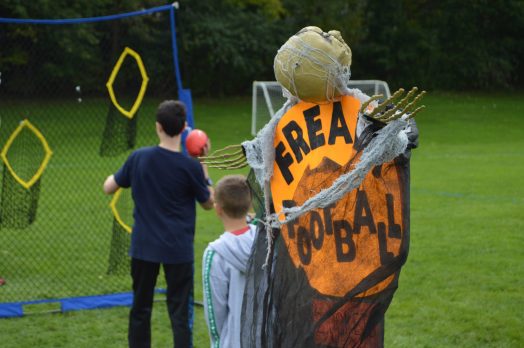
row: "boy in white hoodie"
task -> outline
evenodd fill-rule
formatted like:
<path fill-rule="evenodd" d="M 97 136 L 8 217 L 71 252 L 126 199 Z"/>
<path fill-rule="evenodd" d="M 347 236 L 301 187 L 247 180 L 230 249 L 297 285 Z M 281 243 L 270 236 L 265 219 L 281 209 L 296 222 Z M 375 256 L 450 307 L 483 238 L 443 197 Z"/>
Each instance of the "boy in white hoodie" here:
<path fill-rule="evenodd" d="M 215 210 L 223 224 L 225 232 L 216 240 L 210 243 L 204 252 L 202 265 L 203 271 L 204 301 L 205 316 L 209 331 L 211 342 L 211 347 L 240 347 L 240 321 L 247 263 L 250 256 L 256 229 L 255 225 L 247 225 L 246 216 L 251 206 L 251 193 L 246 178 L 241 175 L 229 175 L 222 178 L 217 184 L 215 190 Z"/>

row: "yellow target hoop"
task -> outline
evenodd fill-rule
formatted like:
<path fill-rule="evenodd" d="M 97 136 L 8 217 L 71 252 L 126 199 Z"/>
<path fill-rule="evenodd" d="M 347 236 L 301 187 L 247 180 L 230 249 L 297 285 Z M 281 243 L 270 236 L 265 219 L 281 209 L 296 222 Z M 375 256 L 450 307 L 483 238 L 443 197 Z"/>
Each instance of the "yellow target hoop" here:
<path fill-rule="evenodd" d="M 113 104 L 122 114 L 130 119 L 132 119 L 140 106 L 144 97 L 149 79 L 146 72 L 143 62 L 139 54 L 135 51 L 128 47 L 126 47 L 120 56 L 112 71 L 108 80 L 106 86 L 108 90 L 110 98 Z M 140 72 L 142 79 L 142 81 L 139 92 L 130 110 L 124 109 L 117 101 L 113 87 L 113 84 L 119 72 L 124 60 L 129 54 L 135 60 Z"/>
<path fill-rule="evenodd" d="M 113 197 L 109 205 L 116 220 L 130 235 L 132 231 L 132 228 L 124 222 L 119 213 L 117 207 L 117 203 L 123 190 L 122 189 L 118 189 L 113 196 Z"/>
<path fill-rule="evenodd" d="M 11 174 L 12 174 L 16 181 L 25 188 L 28 189 L 40 178 L 48 163 L 52 155 L 52 151 L 49 146 L 45 138 L 39 130 L 26 119 L 24 119 L 11 135 L 8 139 L 0 155 L 0 156 Z M 18 176 L 9 162 L 7 155 L 8 151 L 15 139 L 24 128 L 24 127 L 28 128 L 40 141 L 44 149 L 44 157 L 38 169 L 33 176 L 28 182 L 24 180 Z"/>

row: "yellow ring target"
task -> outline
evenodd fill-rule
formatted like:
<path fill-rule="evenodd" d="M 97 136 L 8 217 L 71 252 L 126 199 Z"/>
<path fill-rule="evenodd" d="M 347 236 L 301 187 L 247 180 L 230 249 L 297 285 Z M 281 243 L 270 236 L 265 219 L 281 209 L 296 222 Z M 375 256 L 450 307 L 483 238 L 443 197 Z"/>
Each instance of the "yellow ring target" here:
<path fill-rule="evenodd" d="M 132 119 L 141 104 L 146 91 L 147 86 L 149 79 L 146 72 L 143 62 L 139 54 L 135 51 L 128 47 L 126 47 L 120 56 L 112 71 L 108 80 L 106 86 L 108 90 L 110 98 L 113 104 L 122 114 L 130 119 Z M 130 110 L 124 109 L 117 101 L 113 87 L 113 84 L 123 63 L 123 62 L 127 55 L 129 55 L 135 59 L 141 75 L 142 81 L 138 95 Z"/>
<path fill-rule="evenodd" d="M 116 220 L 128 233 L 132 233 L 132 228 L 124 222 L 119 213 L 117 209 L 117 203 L 123 190 L 122 189 L 118 189 L 113 196 L 113 197 L 110 203 L 110 207 L 114 216 Z"/>
<path fill-rule="evenodd" d="M 0 156 L 11 174 L 12 174 L 16 181 L 25 188 L 28 189 L 40 178 L 48 163 L 52 155 L 52 151 L 49 146 L 45 138 L 39 130 L 26 119 L 24 119 L 11 135 L 8 139 L 1 152 Z M 44 149 L 44 157 L 38 169 L 33 176 L 28 182 L 24 180 L 18 176 L 9 162 L 7 156 L 8 151 L 12 144 L 15 139 L 24 128 L 26 126 L 40 141 Z"/>

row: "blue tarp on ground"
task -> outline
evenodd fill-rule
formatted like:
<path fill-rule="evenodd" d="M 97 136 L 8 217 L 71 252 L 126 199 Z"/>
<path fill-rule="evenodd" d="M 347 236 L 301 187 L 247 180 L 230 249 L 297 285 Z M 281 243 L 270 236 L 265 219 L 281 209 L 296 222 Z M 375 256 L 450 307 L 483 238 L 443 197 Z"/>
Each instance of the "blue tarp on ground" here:
<path fill-rule="evenodd" d="M 23 307 L 22 303 L 4 303 L 0 304 L 0 318 L 16 317 L 20 317 L 23 316 Z"/>
<path fill-rule="evenodd" d="M 76 297 L 56 299 L 52 299 L 33 301 L 26 301 L 6 303 L 0 303 L 0 318 L 21 317 L 25 314 L 23 308 L 26 305 L 48 303 L 59 303 L 61 312 L 66 312 L 71 311 L 104 308 L 119 306 L 129 306 L 132 304 L 133 296 L 132 292 L 124 292 L 126 293 L 121 293 L 102 295 Z M 155 293 L 165 293 L 165 289 L 156 289 Z"/>

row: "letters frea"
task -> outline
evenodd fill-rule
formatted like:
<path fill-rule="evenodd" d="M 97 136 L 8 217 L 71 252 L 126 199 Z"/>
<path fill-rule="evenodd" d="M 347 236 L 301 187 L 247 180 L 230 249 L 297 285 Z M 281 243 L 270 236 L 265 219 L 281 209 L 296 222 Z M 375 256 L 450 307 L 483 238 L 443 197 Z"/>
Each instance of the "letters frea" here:
<path fill-rule="evenodd" d="M 305 130 L 300 127 L 297 122 L 291 121 L 283 127 L 282 132 L 288 147 L 281 140 L 275 148 L 275 160 L 288 186 L 294 180 L 294 176 L 290 170 L 290 166 L 294 163 L 299 163 L 303 160 L 303 156 L 326 144 L 333 145 L 340 136 L 347 144 L 353 143 L 349 128 L 344 117 L 341 102 L 334 102 L 332 114 L 329 128 L 327 132 L 322 129 L 323 125 L 320 119 L 320 107 L 317 105 L 304 111 L 303 113 L 306 126 Z M 294 155 L 287 151 L 285 151 L 289 148 Z M 305 140 L 309 138 L 309 143 Z"/>

